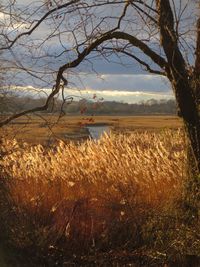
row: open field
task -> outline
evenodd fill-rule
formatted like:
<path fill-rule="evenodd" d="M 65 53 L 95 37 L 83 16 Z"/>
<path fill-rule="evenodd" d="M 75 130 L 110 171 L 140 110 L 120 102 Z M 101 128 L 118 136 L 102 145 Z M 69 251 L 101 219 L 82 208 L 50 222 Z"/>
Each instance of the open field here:
<path fill-rule="evenodd" d="M 84 127 L 87 123 L 94 124 L 105 124 L 110 125 L 113 132 L 116 133 L 122 132 L 121 133 L 133 132 L 135 130 L 156 130 L 169 128 L 174 129 L 181 127 L 182 125 L 181 119 L 175 116 L 120 116 L 122 117 L 114 116 L 97 116 L 93 117 L 83 116 L 64 116 L 58 120 L 58 116 L 54 115 L 50 115 L 36 116 L 32 115 L 28 117 L 23 117 L 18 119 L 14 121 L 9 125 L 0 130 L 0 136 L 6 136 L 11 139 L 16 138 L 16 139 L 36 144 L 41 143 L 43 144 L 49 141 L 53 141 L 59 139 L 65 140 L 70 139 L 86 139 L 88 136 L 88 130 Z"/>

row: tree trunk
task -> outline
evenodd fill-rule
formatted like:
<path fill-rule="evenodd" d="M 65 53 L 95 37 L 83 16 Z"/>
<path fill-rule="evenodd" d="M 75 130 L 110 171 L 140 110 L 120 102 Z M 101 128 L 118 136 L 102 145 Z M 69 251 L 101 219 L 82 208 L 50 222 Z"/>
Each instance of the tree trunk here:
<path fill-rule="evenodd" d="M 183 203 L 184 213 L 184 217 L 185 223 L 192 226 L 193 225 L 199 220 L 199 218 L 200 212 L 199 214 L 200 206 L 200 181 L 199 170 L 200 158 L 199 151 L 197 151 L 197 146 L 198 148 L 200 139 L 197 138 L 197 134 L 198 136 L 200 132 L 200 129 L 198 125 L 197 130 L 196 129 L 192 129 L 192 126 L 188 126 L 187 131 L 189 138 L 189 142 L 187 150 L 187 175 L 184 190 L 184 198 Z"/>
<path fill-rule="evenodd" d="M 200 213 L 199 214 L 200 206 L 200 145 L 200 119 L 199 108 L 197 104 L 196 99 L 194 96 L 194 88 L 193 82 L 189 82 L 183 78 L 178 81 L 174 81 L 174 89 L 179 110 L 184 123 L 185 128 L 188 139 L 187 158 L 187 174 L 184 191 L 184 202 L 183 200 L 184 219 L 185 223 L 189 225 L 194 225 L 198 221 Z"/>
<path fill-rule="evenodd" d="M 177 32 L 175 30 L 175 23 L 173 11 L 169 0 L 156 0 L 156 4 L 159 15 L 158 18 L 158 23 L 160 30 L 160 34 L 164 51 L 168 61 L 169 69 L 167 73 L 168 77 L 171 82 L 175 95 L 179 111 L 183 119 L 189 141 L 189 144 L 192 152 L 190 157 L 193 157 L 190 160 L 194 161 L 194 169 L 195 175 L 200 174 L 200 124 L 199 103 L 195 92 L 195 88 L 197 88 L 193 83 L 200 68 L 199 60 L 200 58 L 200 21 L 198 21 L 197 26 L 197 44 L 196 53 L 197 57 L 195 69 L 194 74 L 189 70 L 179 47 Z"/>
<path fill-rule="evenodd" d="M 188 165 L 190 168 L 190 173 L 195 176 L 199 175 L 200 173 L 200 118 L 199 109 L 196 100 L 193 96 L 194 90 L 194 88 L 184 79 L 181 80 L 179 76 L 179 81 L 173 83 L 174 87 L 174 90 L 179 111 L 179 113 L 183 120 L 186 132 L 188 139 Z"/>
<path fill-rule="evenodd" d="M 188 157 L 188 166 L 190 174 L 190 175 L 197 176 L 200 174 L 200 148 L 199 150 L 200 144 L 200 126 L 199 124 L 195 126 L 192 124 L 186 124 L 187 129 L 186 130 L 189 138 Z"/>

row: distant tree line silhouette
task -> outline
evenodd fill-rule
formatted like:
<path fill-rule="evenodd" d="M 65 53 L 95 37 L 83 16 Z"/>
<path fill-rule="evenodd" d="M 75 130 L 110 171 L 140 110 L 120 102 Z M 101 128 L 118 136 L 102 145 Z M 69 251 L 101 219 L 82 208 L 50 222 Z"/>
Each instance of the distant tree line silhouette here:
<path fill-rule="evenodd" d="M 52 102 L 47 111 L 44 111 L 44 113 L 48 113 L 52 112 L 56 113 L 63 112 L 63 114 L 78 115 L 141 115 L 152 115 L 161 114 L 165 115 L 169 114 L 173 115 L 177 114 L 177 112 L 175 100 L 171 99 L 167 100 L 163 99 L 160 100 L 150 99 L 146 101 L 141 101 L 138 103 L 134 103 L 130 104 L 122 102 L 112 101 L 91 101 L 84 99 L 77 101 L 73 101 L 64 105 L 62 101 L 57 99 Z M 0 103 L 1 101 L 0 110 L 0 114 L 6 114 L 16 112 L 20 112 L 27 109 L 33 108 L 39 105 L 44 104 L 45 100 L 44 98 L 40 98 L 22 97 L 10 96 L 6 98 L 0 96 Z"/>

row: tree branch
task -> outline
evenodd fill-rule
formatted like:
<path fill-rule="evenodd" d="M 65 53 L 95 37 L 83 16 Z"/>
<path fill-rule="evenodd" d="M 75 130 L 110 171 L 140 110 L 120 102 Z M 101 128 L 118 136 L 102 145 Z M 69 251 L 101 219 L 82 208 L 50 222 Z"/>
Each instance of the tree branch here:
<path fill-rule="evenodd" d="M 152 69 L 149 65 L 150 64 L 148 64 L 136 56 L 131 53 L 124 50 L 124 48 L 118 48 L 106 47 L 101 48 L 104 50 L 109 50 L 118 52 L 126 55 L 132 58 L 137 61 L 140 65 L 144 66 L 149 73 L 157 74 L 158 75 L 166 76 L 168 75 L 164 72 L 163 72 L 156 70 Z"/>
<path fill-rule="evenodd" d="M 48 16 L 54 12 L 67 7 L 80 1 L 81 0 L 73 0 L 69 2 L 59 6 L 49 11 L 43 16 L 38 21 L 29 31 L 25 32 L 22 33 L 18 35 L 15 39 L 11 41 L 10 39 L 9 41 L 11 42 L 10 45 L 4 47 L 0 47 L 0 51 L 2 50 L 6 50 L 11 48 L 17 41 L 19 39 L 23 36 L 30 35 L 31 35 L 34 30 L 39 27 L 39 26 Z M 8 40 L 8 38 L 6 39 Z"/>
<path fill-rule="evenodd" d="M 158 66 L 166 71 L 168 70 L 168 65 L 164 58 L 163 58 L 156 53 L 140 40 L 133 36 L 127 33 L 118 31 L 116 32 L 110 32 L 106 33 L 100 38 L 96 40 L 83 50 L 82 52 L 78 54 L 78 56 L 75 60 L 63 65 L 59 68 L 57 76 L 56 83 L 51 94 L 48 97 L 46 101 L 45 105 L 21 112 L 22 113 L 15 114 L 4 120 L 0 122 L 0 128 L 15 119 L 21 116 L 31 113 L 36 112 L 48 110 L 49 104 L 54 97 L 59 91 L 61 87 L 67 84 L 67 80 L 64 78 L 63 73 L 68 69 L 77 67 L 92 51 L 104 42 L 110 40 L 114 39 L 119 39 L 127 41 L 135 47 L 139 48 L 142 51 L 158 65 Z M 62 81 L 64 85 L 61 84 Z"/>
<path fill-rule="evenodd" d="M 156 19 L 149 14 L 144 10 L 138 6 L 134 3 L 132 3 L 132 6 L 139 10 L 141 13 L 145 15 L 152 21 L 157 25 L 157 23 L 158 23 Z"/>
<path fill-rule="evenodd" d="M 161 38 L 161 42 L 169 64 L 173 73 L 176 73 L 176 77 L 178 75 L 186 78 L 188 75 L 186 68 L 185 69 L 186 64 L 178 46 L 178 37 L 175 32 L 174 27 L 175 26 L 173 13 L 170 4 L 169 0 L 156 0 L 157 7 L 159 15 L 159 20 L 158 20 L 160 31 Z M 177 64 L 175 63 L 180 62 Z"/>

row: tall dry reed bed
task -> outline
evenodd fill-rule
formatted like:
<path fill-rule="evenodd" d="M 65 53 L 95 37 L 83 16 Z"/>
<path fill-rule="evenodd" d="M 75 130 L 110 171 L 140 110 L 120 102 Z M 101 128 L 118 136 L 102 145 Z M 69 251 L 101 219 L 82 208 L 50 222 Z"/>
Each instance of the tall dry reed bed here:
<path fill-rule="evenodd" d="M 117 135 L 105 136 L 96 142 L 89 140 L 80 144 L 59 142 L 52 147 L 46 148 L 40 145 L 32 146 L 25 144 L 19 144 L 14 140 L 2 140 L 2 152 L 4 156 L 1 161 L 2 169 L 2 177 L 7 179 L 7 183 L 9 188 L 6 201 L 10 205 L 4 205 L 2 214 L 5 228 L 10 241 L 16 247 L 27 251 L 40 259 L 40 261 L 48 262 L 48 266 L 56 266 L 55 261 L 61 267 L 64 261 L 88 260 L 88 255 L 96 257 L 97 253 L 105 253 L 112 251 L 135 251 L 144 247 L 149 248 L 155 247 L 159 244 L 160 228 L 156 230 L 156 225 L 163 225 L 163 218 L 167 218 L 164 227 L 169 227 L 170 216 L 169 211 L 181 197 L 185 171 L 185 162 L 186 158 L 184 136 L 181 130 L 175 131 L 154 132 L 138 132 L 128 135 Z"/>

